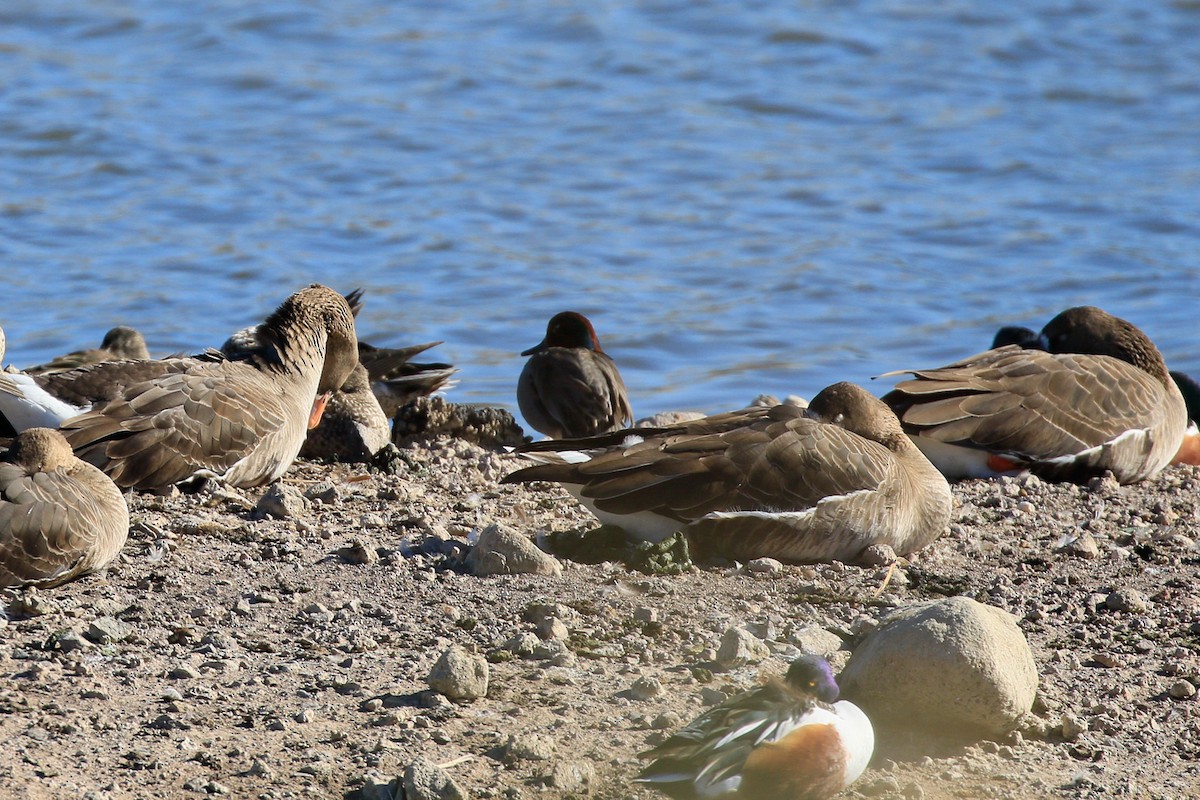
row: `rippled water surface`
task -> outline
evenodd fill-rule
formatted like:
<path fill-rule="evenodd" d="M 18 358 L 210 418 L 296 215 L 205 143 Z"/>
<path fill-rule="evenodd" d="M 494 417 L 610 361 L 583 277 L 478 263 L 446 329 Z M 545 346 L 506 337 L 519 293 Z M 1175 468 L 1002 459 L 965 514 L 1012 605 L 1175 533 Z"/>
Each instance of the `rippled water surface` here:
<path fill-rule="evenodd" d="M 587 313 L 624 372 L 638 414 L 679 406 L 713 411 L 742 405 L 759 392 L 812 394 L 835 379 L 863 380 L 890 368 L 934 365 L 984 349 L 997 325 L 1015 321 L 1037 327 L 1069 304 L 1098 304 L 1146 328 L 1176 368 L 1200 372 L 1195 325 L 1200 269 L 1200 3 L 1020 2 L 1005 4 L 894 2 L 386 2 L 382 0 L 168 3 L 151 0 L 8 0 L 0 9 L 0 223 L 8 360 L 21 367 L 97 341 L 118 322 L 142 328 L 156 355 L 214 345 L 309 281 L 368 290 L 359 336 L 379 346 L 445 339 L 431 354 L 462 368 L 453 399 L 513 405 L 521 351 L 540 340 L 548 316 L 567 307 Z"/>

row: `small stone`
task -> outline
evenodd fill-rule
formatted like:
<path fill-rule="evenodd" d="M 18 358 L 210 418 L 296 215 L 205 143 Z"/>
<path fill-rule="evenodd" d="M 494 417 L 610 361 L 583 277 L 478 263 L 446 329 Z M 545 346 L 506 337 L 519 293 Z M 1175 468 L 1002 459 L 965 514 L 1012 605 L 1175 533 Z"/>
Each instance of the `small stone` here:
<path fill-rule="evenodd" d="M 108 644 L 123 641 L 132 634 L 132 626 L 112 617 L 104 616 L 98 618 L 91 623 L 85 635 L 88 639 L 99 644 Z"/>
<path fill-rule="evenodd" d="M 168 672 L 167 677 L 173 679 L 194 679 L 200 674 L 190 664 L 182 663 Z"/>
<path fill-rule="evenodd" d="M 1105 599 L 1105 605 L 1109 610 L 1139 614 L 1145 613 L 1150 609 L 1149 600 L 1140 592 L 1133 589 L 1126 589 L 1112 591 Z"/>
<path fill-rule="evenodd" d="M 662 693 L 662 687 L 661 682 L 654 678 L 643 676 L 635 681 L 629 690 L 629 695 L 632 699 L 640 701 L 648 700 L 657 696 Z"/>
<path fill-rule="evenodd" d="M 303 517 L 309 504 L 299 490 L 291 486 L 276 482 L 269 487 L 255 506 L 251 516 L 256 519 L 261 519 L 265 517 L 273 517 L 279 519 L 286 519 Z"/>
<path fill-rule="evenodd" d="M 640 607 L 635 610 L 633 615 L 635 620 L 641 622 L 646 623 L 657 622 L 659 618 L 657 609 L 646 607 Z"/>
<path fill-rule="evenodd" d="M 742 628 L 731 627 L 723 634 L 719 650 L 716 655 L 716 660 L 723 668 L 730 669 L 761 661 L 770 656 L 770 651 L 764 642 Z"/>
<path fill-rule="evenodd" d="M 77 631 L 73 630 L 68 630 L 52 637 L 51 649 L 55 649 L 63 653 L 68 653 L 90 649 L 95 645 Z"/>
<path fill-rule="evenodd" d="M 375 543 L 369 540 L 355 539 L 346 546 L 338 549 L 337 554 L 344 561 L 349 564 L 366 565 L 374 564 L 379 560 Z"/>
<path fill-rule="evenodd" d="M 454 645 L 443 652 L 429 674 L 428 681 L 431 688 L 449 698 L 456 700 L 473 700 L 486 696 L 488 687 L 489 667 L 487 661 L 481 656 L 470 653 L 460 646 Z"/>
<path fill-rule="evenodd" d="M 885 566 L 893 564 L 897 561 L 897 556 L 893 548 L 886 544 L 873 544 L 865 549 L 858 559 L 864 566 Z"/>
<path fill-rule="evenodd" d="M 469 552 L 466 559 L 467 566 L 475 575 L 482 576 L 505 574 L 531 574 L 557 576 L 562 575 L 562 566 L 556 558 L 542 551 L 528 538 L 505 526 L 494 524 L 488 526 L 481 531 L 478 542 Z"/>
<path fill-rule="evenodd" d="M 788 639 L 798 647 L 802 654 L 817 655 L 827 658 L 842 648 L 843 641 L 837 634 L 815 625 L 809 625 L 793 632 Z"/>
<path fill-rule="evenodd" d="M 565 640 L 569 638 L 570 633 L 564 622 L 556 617 L 549 617 L 541 619 L 537 626 L 538 636 L 545 640 Z"/>
<path fill-rule="evenodd" d="M 1075 715 L 1070 713 L 1064 713 L 1061 718 L 1060 727 L 1060 731 L 1062 736 L 1065 741 L 1072 742 L 1076 741 L 1087 729 L 1087 724 L 1082 719 Z"/>
<path fill-rule="evenodd" d="M 404 800 L 468 800 L 469 794 L 442 770 L 428 760 L 420 758 L 405 769 L 403 780 Z"/>
<path fill-rule="evenodd" d="M 383 701 L 379 698 L 372 698 L 362 702 L 359 707 L 361 711 L 368 712 L 373 712 L 377 711 L 383 707 Z"/>
<path fill-rule="evenodd" d="M 527 631 L 524 631 L 515 635 L 511 638 L 501 648 L 523 658 L 532 658 L 535 652 L 542 643 L 537 636 Z"/>
<path fill-rule="evenodd" d="M 754 574 L 775 575 L 780 574 L 783 570 L 783 564 L 775 558 L 763 557 L 754 559 L 748 562 L 746 566 L 747 571 Z"/>
<path fill-rule="evenodd" d="M 651 723 L 651 728 L 655 730 L 673 730 L 682 724 L 682 719 L 679 714 L 672 711 L 665 711 L 657 716 Z"/>
<path fill-rule="evenodd" d="M 595 779 L 595 769 L 591 762 L 573 762 L 561 762 L 554 765 L 549 778 L 549 784 L 564 794 L 580 794 L 586 792 L 589 786 Z"/>
<path fill-rule="evenodd" d="M 502 757 L 505 763 L 512 764 L 523 761 L 548 761 L 555 755 L 556 747 L 553 739 L 544 735 L 520 733 L 511 735 L 502 750 Z"/>
<path fill-rule="evenodd" d="M 1186 680 L 1178 680 L 1171 684 L 1168 690 L 1169 695 L 1173 698 L 1179 700 L 1184 700 L 1193 698 L 1197 693 L 1196 687 L 1190 682 Z"/>
<path fill-rule="evenodd" d="M 1069 539 L 1057 549 L 1057 551 L 1085 559 L 1095 559 L 1100 557 L 1099 547 L 1095 539 L 1090 533 L 1085 532 Z"/>
<path fill-rule="evenodd" d="M 311 501 L 318 501 L 327 505 L 337 501 L 339 498 L 339 492 L 336 486 L 328 481 L 321 481 L 308 488 L 304 493 L 304 497 Z"/>

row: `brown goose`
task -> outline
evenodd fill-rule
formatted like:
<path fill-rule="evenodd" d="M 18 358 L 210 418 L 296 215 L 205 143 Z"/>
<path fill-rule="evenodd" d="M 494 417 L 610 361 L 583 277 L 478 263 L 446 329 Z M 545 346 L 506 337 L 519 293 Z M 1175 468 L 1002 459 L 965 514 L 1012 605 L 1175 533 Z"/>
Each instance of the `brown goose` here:
<path fill-rule="evenodd" d="M 389 422 L 372 390 L 370 379 L 366 368 L 360 363 L 355 365 L 349 377 L 331 397 L 319 424 L 309 432 L 300 453 L 304 458 L 334 460 L 353 463 L 367 461 L 390 442 Z"/>
<path fill-rule="evenodd" d="M 1132 483 L 1151 477 L 1168 464 L 1179 449 L 1188 419 L 1184 400 L 1152 341 L 1138 328 L 1095 307 L 1075 307 L 1060 313 L 1040 333 L 1049 352 L 1006 345 L 934 370 L 908 370 L 915 378 L 901 382 L 883 398 L 900 417 L 903 427 L 928 457 L 951 479 L 1031 472 L 1050 480 L 1084 480 L 1110 469 L 1120 483 Z"/>
<path fill-rule="evenodd" d="M 602 349 L 591 322 L 584 315 L 566 310 L 550 318 L 544 340 L 520 355 L 530 356 L 518 380 L 517 397 L 521 414 L 534 429 L 554 439 L 591 436 L 619 429 L 632 423 L 633 416 L 625 386 L 614 362 Z"/>
<path fill-rule="evenodd" d="M 866 548 L 878 544 L 891 546 L 899 555 L 914 552 L 939 537 L 948 522 L 952 501 L 948 484 L 903 433 L 893 413 L 876 398 L 852 383 L 837 383 L 821 391 L 806 410 L 788 405 L 750 408 L 664 428 L 626 430 L 590 439 L 538 442 L 518 449 L 547 462 L 511 473 L 502 482 L 556 481 L 562 483 L 603 522 L 619 525 L 633 538 L 656 542 L 683 528 L 699 557 L 752 558 L 766 556 L 793 561 L 859 560 Z"/>
<path fill-rule="evenodd" d="M 330 394 L 345 381 L 356 362 L 357 344 L 352 315 L 344 298 L 329 288 L 315 284 L 290 296 L 256 331 L 262 346 L 234 360 L 212 350 L 203 356 L 101 364 L 43 378 L 50 382 L 94 383 L 112 394 L 87 412 L 62 422 L 61 428 L 78 455 L 108 473 L 119 486 L 146 488 L 165 487 L 198 475 L 219 478 L 235 486 L 246 487 L 270 482 L 281 476 L 299 453 L 308 427 L 316 426 Z"/>
<path fill-rule="evenodd" d="M 106 566 L 119 552 L 127 539 L 129 516 L 126 502 L 119 489 L 97 468 L 78 459 L 59 431 L 34 427 L 19 434 L 13 448 L 0 459 L 0 588 L 30 585 L 45 587 L 55 586 Z"/>
<path fill-rule="evenodd" d="M 151 358 L 141 332 L 129 327 L 119 326 L 111 329 L 106 333 L 99 348 L 76 351 L 58 357 L 44 364 L 26 368 L 24 372 L 31 375 L 38 375 L 65 371 L 86 365 L 110 361 L 135 360 L 145 360 Z"/>

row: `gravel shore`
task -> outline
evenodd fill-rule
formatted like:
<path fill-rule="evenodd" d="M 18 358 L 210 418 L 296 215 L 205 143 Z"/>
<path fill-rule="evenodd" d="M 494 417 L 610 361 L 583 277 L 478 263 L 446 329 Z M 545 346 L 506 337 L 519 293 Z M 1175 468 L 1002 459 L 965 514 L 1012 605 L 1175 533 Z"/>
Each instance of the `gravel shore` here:
<path fill-rule="evenodd" d="M 761 672 L 780 672 L 800 650 L 832 650 L 835 669 L 844 665 L 858 638 L 894 606 L 962 594 L 1011 612 L 1030 641 L 1041 677 L 1035 714 L 1019 733 L 962 748 L 904 732 L 882 740 L 871 769 L 843 796 L 886 798 L 1180 798 L 1200 796 L 1200 587 L 1197 583 L 1200 471 L 1171 467 L 1151 482 L 1125 488 L 1100 478 L 1087 486 L 1051 485 L 1034 478 L 965 482 L 954 487 L 956 505 L 949 532 L 898 570 L 880 594 L 885 569 L 841 565 L 702 565 L 648 574 L 615 560 L 588 564 L 562 557 L 560 574 L 475 576 L 466 558 L 478 534 L 493 524 L 545 542 L 546 534 L 595 527 L 595 520 L 556 485 L 500 486 L 497 480 L 520 464 L 516 457 L 453 439 L 402 445 L 393 475 L 353 465 L 298 462 L 277 486 L 256 490 L 207 489 L 195 494 L 128 494 L 134 525 L 122 556 L 106 573 L 43 592 L 5 593 L 10 617 L 0 630 L 0 732 L 8 753 L 0 767 L 0 798 L 383 797 L 407 775 L 412 795 L 484 798 L 560 797 L 651 798 L 657 794 L 629 782 L 642 764 L 637 755 L 715 702 L 751 686 Z M 453 701 L 430 688 L 430 670 L 453 645 L 487 670 L 486 697 Z M 721 650 L 732 629 L 751 634 L 747 664 Z"/>

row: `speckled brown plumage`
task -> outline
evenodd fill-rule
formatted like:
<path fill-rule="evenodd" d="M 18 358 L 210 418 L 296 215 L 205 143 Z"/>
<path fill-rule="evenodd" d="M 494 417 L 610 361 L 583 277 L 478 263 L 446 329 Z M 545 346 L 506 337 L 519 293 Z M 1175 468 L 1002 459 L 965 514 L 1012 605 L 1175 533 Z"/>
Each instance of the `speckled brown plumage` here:
<path fill-rule="evenodd" d="M 315 284 L 289 297 L 256 331 L 261 347 L 234 360 L 213 351 L 200 357 L 103 364 L 84 369 L 118 375 L 137 372 L 137 381 L 122 385 L 111 399 L 62 424 L 62 429 L 80 457 L 103 468 L 118 485 L 151 488 L 177 483 L 198 474 L 215 475 L 236 486 L 254 486 L 277 479 L 290 466 L 303 443 L 315 397 L 330 393 L 344 383 L 357 360 L 357 344 L 352 315 L 344 297 L 329 288 Z"/>
<path fill-rule="evenodd" d="M 977 474 L 964 457 L 967 450 L 993 456 L 989 465 L 1029 470 L 1047 479 L 1083 480 L 1110 469 L 1121 483 L 1133 483 L 1156 474 L 1178 451 L 1188 419 L 1183 398 L 1153 343 L 1135 326 L 1094 307 L 1078 307 L 1062 312 L 1042 330 L 1049 352 L 1011 345 L 988 351 L 941 368 L 909 371 L 915 378 L 901 382 L 883 398 L 899 415 L 904 428 L 951 479 Z"/>
<path fill-rule="evenodd" d="M 633 537 L 654 541 L 683 528 L 700 557 L 719 556 L 744 560 L 764 555 L 792 561 L 857 560 L 868 546 L 885 543 L 901 554 L 918 550 L 940 535 L 948 522 L 952 498 L 945 480 L 904 435 L 888 408 L 860 387 L 842 382 L 820 392 L 807 410 L 788 405 L 744 409 L 666 428 L 626 430 L 591 439 L 538 442 L 520 449 L 535 458 L 555 459 L 505 476 L 504 482 L 547 480 L 563 483 L 604 522 L 620 525 Z M 573 464 L 554 457 L 553 451 L 584 451 L 592 458 Z"/>
<path fill-rule="evenodd" d="M 127 505 L 117 486 L 98 469 L 77 459 L 60 432 L 45 428 L 33 428 L 20 433 L 13 448 L 0 459 L 0 587 L 31 585 L 52 587 L 101 568 L 115 558 L 126 540 L 129 524 Z"/>

